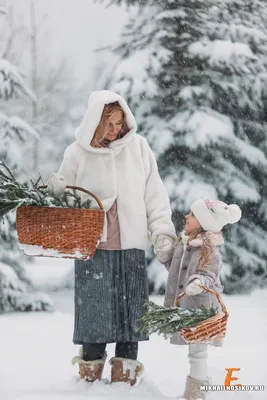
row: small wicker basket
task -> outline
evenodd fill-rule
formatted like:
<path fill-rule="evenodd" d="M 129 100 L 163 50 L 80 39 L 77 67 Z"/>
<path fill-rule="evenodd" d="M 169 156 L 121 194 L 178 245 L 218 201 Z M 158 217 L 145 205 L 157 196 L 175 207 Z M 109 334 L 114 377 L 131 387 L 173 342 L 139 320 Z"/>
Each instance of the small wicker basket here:
<path fill-rule="evenodd" d="M 206 343 L 223 338 L 225 337 L 226 331 L 227 322 L 229 315 L 223 302 L 219 294 L 215 291 L 205 286 L 199 286 L 208 291 L 216 296 L 222 308 L 222 312 L 221 312 L 214 316 L 200 323 L 193 327 L 187 327 L 180 330 L 179 333 L 184 339 L 188 343 L 194 344 L 195 343 Z M 186 294 L 183 291 L 177 298 L 175 303 L 178 307 L 179 300 Z"/>
<path fill-rule="evenodd" d="M 99 205 L 100 209 L 73 208 L 47 207 L 37 206 L 21 206 L 17 208 L 16 224 L 17 228 L 19 242 L 25 245 L 33 245 L 42 247 L 39 250 L 40 254 L 33 254 L 36 256 L 42 256 L 81 259 L 88 259 L 93 257 L 100 239 L 103 232 L 105 211 L 101 202 L 94 194 L 82 188 L 74 186 L 67 186 L 67 188 L 82 191 L 93 197 Z M 22 248 L 23 252 L 27 254 L 27 246 Z M 29 250 L 28 255 L 33 255 Z M 43 186 L 40 188 L 45 188 L 48 186 Z M 42 249 L 46 250 L 43 253 Z"/>

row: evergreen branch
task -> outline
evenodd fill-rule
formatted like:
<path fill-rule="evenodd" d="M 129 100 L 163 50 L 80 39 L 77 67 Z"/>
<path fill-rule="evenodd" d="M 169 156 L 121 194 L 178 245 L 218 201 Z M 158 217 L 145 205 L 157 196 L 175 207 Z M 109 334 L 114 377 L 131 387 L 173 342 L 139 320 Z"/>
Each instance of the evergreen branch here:
<path fill-rule="evenodd" d="M 81 200 L 76 192 L 72 193 L 71 191 L 65 191 L 62 196 L 55 198 L 48 193 L 46 189 L 40 189 L 39 185 L 42 180 L 40 175 L 36 181 L 30 180 L 31 187 L 28 183 L 21 183 L 16 180 L 11 170 L 4 162 L 0 162 L 0 219 L 9 212 L 22 205 L 30 205 L 47 207 L 80 208 L 90 208 L 91 201 L 88 200 L 81 204 Z M 73 203 L 73 198 L 75 199 Z"/>
<path fill-rule="evenodd" d="M 193 327 L 197 325 L 201 322 L 207 319 L 216 315 L 217 311 L 215 308 L 207 309 L 202 306 L 201 308 L 194 308 L 172 307 L 167 308 L 162 306 L 159 306 L 152 302 L 147 302 L 144 306 L 148 309 L 140 320 L 140 326 L 137 332 L 144 332 L 148 334 L 156 333 L 164 335 L 165 338 L 169 337 L 176 333 L 183 328 L 188 327 Z"/>
<path fill-rule="evenodd" d="M 15 209 L 20 205 L 20 202 L 16 201 L 11 201 L 7 202 L 1 199 L 0 202 L 0 218 L 1 218 L 6 214 Z"/>

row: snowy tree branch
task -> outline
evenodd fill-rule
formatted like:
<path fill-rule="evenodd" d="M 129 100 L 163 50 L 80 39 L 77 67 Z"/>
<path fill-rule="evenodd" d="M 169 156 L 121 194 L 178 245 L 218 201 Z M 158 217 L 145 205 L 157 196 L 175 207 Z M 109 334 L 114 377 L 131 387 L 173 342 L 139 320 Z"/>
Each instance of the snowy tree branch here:
<path fill-rule="evenodd" d="M 12 138 L 14 139 L 18 139 L 23 142 L 30 136 L 37 139 L 39 138 L 39 134 L 26 122 L 24 121 L 20 118 L 15 116 L 11 117 L 8 117 L 1 113 L 0 114 L 0 138 L 2 139 L 6 137 Z"/>
<path fill-rule="evenodd" d="M 7 10 L 3 7 L 0 7 L 0 14 L 5 15 L 7 14 Z"/>
<path fill-rule="evenodd" d="M 17 68 L 11 64 L 6 60 L 2 59 L 0 62 L 0 99 L 8 100 L 20 92 L 24 93 L 28 97 L 33 101 L 36 101 L 36 98 L 32 91 L 28 88 L 23 78 L 21 73 L 18 68 Z"/>

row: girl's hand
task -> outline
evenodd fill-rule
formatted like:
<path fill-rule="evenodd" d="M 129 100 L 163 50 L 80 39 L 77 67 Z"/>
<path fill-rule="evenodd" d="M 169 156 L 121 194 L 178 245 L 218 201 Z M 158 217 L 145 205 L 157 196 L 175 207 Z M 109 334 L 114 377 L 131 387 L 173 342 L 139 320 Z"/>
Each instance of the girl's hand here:
<path fill-rule="evenodd" d="M 202 285 L 202 281 L 201 283 L 200 279 L 194 279 L 186 288 L 186 293 L 188 296 L 192 296 L 197 295 L 203 292 L 204 290 L 198 285 Z"/>

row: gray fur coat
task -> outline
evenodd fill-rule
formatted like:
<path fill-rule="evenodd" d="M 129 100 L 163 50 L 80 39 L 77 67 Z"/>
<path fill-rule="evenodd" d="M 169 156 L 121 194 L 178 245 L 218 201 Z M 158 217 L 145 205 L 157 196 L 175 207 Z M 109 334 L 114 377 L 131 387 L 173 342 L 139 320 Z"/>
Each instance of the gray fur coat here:
<path fill-rule="evenodd" d="M 202 284 L 219 293 L 224 289 L 221 285 L 219 276 L 222 264 L 219 250 L 219 246 L 223 245 L 224 241 L 221 234 L 205 233 L 211 236 L 210 237 L 214 250 L 209 263 L 207 267 L 200 269 L 197 267 L 202 245 L 202 239 L 198 237 L 187 244 L 183 243 L 182 239 L 177 240 L 172 258 L 165 266 L 169 272 L 166 289 L 164 302 L 164 306 L 171 307 L 175 305 L 175 301 L 178 295 L 186 289 L 187 285 L 197 278 L 201 280 Z M 178 306 L 189 308 L 198 308 L 202 306 L 206 308 L 214 307 L 221 311 L 221 307 L 215 295 L 206 291 L 197 295 L 191 296 L 184 295 L 180 300 Z M 176 332 L 171 339 L 171 343 L 181 345 L 187 344 L 180 334 Z M 224 340 L 216 340 L 210 343 L 215 346 L 222 346 Z"/>

